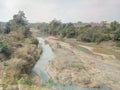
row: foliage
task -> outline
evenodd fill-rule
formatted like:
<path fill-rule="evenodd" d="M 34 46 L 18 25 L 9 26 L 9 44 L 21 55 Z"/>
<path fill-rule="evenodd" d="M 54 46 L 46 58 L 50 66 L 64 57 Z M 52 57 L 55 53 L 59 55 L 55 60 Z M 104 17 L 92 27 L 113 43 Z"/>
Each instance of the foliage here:
<path fill-rule="evenodd" d="M 8 23 L 7 22 L 6 27 L 4 31 L 4 33 L 8 34 L 10 31 L 10 23 Z"/>
<path fill-rule="evenodd" d="M 117 21 L 114 21 L 110 23 L 110 26 L 113 31 L 117 30 L 117 29 L 120 25 Z"/>
<path fill-rule="evenodd" d="M 48 27 L 48 33 L 51 35 L 60 35 L 62 37 L 66 37 L 70 38 L 75 36 L 75 28 L 73 24 L 72 23 L 64 24 L 59 21 L 55 20 L 51 21 Z"/>
<path fill-rule="evenodd" d="M 4 44 L 0 39 L 0 53 L 4 53 L 6 56 L 10 56 L 11 54 L 11 52 L 9 48 L 8 49 L 8 45 Z"/>
<path fill-rule="evenodd" d="M 31 37 L 31 33 L 29 27 L 25 26 L 22 26 L 18 28 L 18 33 L 19 33 L 23 34 L 25 38 L 30 37 Z"/>
<path fill-rule="evenodd" d="M 39 43 L 38 39 L 36 38 L 32 38 L 31 40 L 32 44 L 38 45 Z"/>
<path fill-rule="evenodd" d="M 101 26 L 102 27 L 98 26 L 100 27 L 97 26 L 93 27 L 89 25 L 86 25 L 86 26 L 79 28 L 77 28 L 77 39 L 80 40 L 88 42 L 95 42 L 100 43 L 102 41 L 107 41 L 111 39 L 110 34 L 109 36 L 109 31 L 107 27 Z M 104 30 L 108 30 L 107 32 Z"/>
<path fill-rule="evenodd" d="M 24 83 L 28 85 L 32 85 L 33 83 L 31 77 L 28 76 L 31 75 L 31 70 L 33 67 L 36 61 L 37 60 L 38 60 L 40 55 L 42 51 L 41 47 L 39 47 L 35 46 L 38 45 L 38 41 L 35 37 L 32 42 L 34 44 L 31 44 L 31 39 L 29 38 L 33 37 L 31 35 L 30 29 L 28 25 L 28 23 L 25 16 L 24 12 L 21 11 L 17 13 L 19 14 L 14 15 L 13 18 L 13 19 L 6 23 L 0 23 L 0 39 L 3 39 L 1 40 L 0 41 L 0 58 L 2 62 L 1 63 L 3 66 L 2 70 L 5 72 L 1 73 L 1 79 L 0 77 L 1 84 L 8 85 L 18 84 L 17 80 L 18 80 L 22 83 Z M 32 45 L 35 44 L 37 45 Z M 9 89 L 12 90 L 14 89 Z M 9 55 L 9 59 L 8 57 Z"/>
<path fill-rule="evenodd" d="M 25 38 L 31 36 L 30 28 L 29 28 L 28 24 L 28 20 L 27 20 L 23 11 L 19 11 L 18 14 L 16 14 L 14 15 L 12 20 L 11 20 L 7 23 L 5 32 L 8 33 L 11 31 L 20 31 L 18 32 L 23 34 Z"/>
<path fill-rule="evenodd" d="M 13 17 L 13 20 L 11 20 L 11 24 L 12 23 L 19 25 L 23 25 L 21 26 L 27 25 L 28 21 L 26 19 L 25 15 L 23 11 L 19 11 L 17 15 L 16 13 Z"/>
<path fill-rule="evenodd" d="M 48 27 L 48 31 L 50 35 L 58 35 L 58 34 L 60 31 L 62 27 L 62 23 L 60 21 L 54 20 L 52 21 L 51 21 Z"/>
<path fill-rule="evenodd" d="M 114 40 L 119 41 L 120 41 L 120 28 L 116 30 L 114 34 Z"/>
<path fill-rule="evenodd" d="M 26 85 L 24 84 L 29 85 L 33 85 L 34 84 L 32 80 L 30 78 L 28 79 L 24 79 L 22 76 L 18 81 L 19 84 L 23 84 Z"/>
<path fill-rule="evenodd" d="M 75 29 L 73 24 L 71 23 L 68 24 L 67 23 L 64 29 L 66 34 L 66 37 L 71 38 L 75 36 Z"/>
<path fill-rule="evenodd" d="M 81 23 L 77 22 L 79 23 L 62 23 L 61 21 L 57 20 L 52 20 L 47 27 L 47 23 L 46 25 L 45 23 L 47 30 L 42 30 L 44 31 L 51 35 L 60 36 L 58 37 L 65 38 L 63 37 L 70 38 L 75 38 L 80 41 L 90 42 L 101 43 L 103 41 L 107 41 L 111 40 L 120 41 L 120 26 L 119 22 L 115 21 L 114 21 L 110 23 L 108 23 L 104 21 L 100 23 L 85 23 L 79 22 Z M 40 27 L 41 29 L 42 27 L 42 22 L 41 24 L 37 25 L 39 24 L 36 24 L 39 30 Z"/>

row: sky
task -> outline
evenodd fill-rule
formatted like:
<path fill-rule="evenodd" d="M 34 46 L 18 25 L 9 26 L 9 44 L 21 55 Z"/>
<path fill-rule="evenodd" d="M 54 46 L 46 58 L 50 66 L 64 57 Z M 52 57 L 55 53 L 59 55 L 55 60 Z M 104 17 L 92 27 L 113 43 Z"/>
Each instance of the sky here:
<path fill-rule="evenodd" d="M 30 23 L 31 22 L 49 22 L 54 19 L 60 20 L 63 22 L 76 22 L 80 21 L 85 22 L 96 22 L 105 21 L 110 22 L 116 20 L 120 22 L 120 0 L 0 0 L 0 21 L 1 21 L 5 22 L 11 20 L 14 14 L 15 14 L 20 10 L 24 11 L 24 12 L 26 16 Z"/>

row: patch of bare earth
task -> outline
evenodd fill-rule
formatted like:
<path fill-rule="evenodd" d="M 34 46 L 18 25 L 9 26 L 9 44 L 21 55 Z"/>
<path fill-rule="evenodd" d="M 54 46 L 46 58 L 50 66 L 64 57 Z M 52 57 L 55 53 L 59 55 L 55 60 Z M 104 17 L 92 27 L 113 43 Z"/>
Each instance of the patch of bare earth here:
<path fill-rule="evenodd" d="M 115 58 L 114 55 L 110 55 L 94 52 L 94 47 L 91 47 L 79 44 L 80 43 L 75 44 L 72 42 L 75 45 L 72 45 L 69 43 L 64 42 L 56 40 L 58 38 L 50 37 L 49 36 L 48 41 L 51 45 L 53 50 L 56 56 L 50 63 L 50 64 L 47 70 L 48 74 L 53 78 L 58 81 L 62 83 L 66 83 L 78 85 L 84 87 L 98 87 L 103 84 L 105 84 L 110 87 L 114 90 L 120 90 L 120 70 L 120 61 Z M 80 46 L 92 52 L 92 54 L 86 53 L 86 51 L 78 50 L 79 49 L 74 47 L 79 46 Z"/>

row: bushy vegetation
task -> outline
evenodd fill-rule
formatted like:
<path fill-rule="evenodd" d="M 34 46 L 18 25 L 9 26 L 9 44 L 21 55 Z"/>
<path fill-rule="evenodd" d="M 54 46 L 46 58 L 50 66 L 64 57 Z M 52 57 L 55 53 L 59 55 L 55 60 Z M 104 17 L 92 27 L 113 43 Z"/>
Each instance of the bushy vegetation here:
<path fill-rule="evenodd" d="M 0 65 L 2 65 L 4 73 L 1 73 L 0 71 L 0 84 L 4 84 L 7 88 L 8 85 L 18 84 L 18 82 L 22 83 L 23 84 L 32 85 L 33 83 L 32 84 L 31 72 L 34 65 L 39 58 L 40 55 L 42 50 L 41 49 L 39 45 L 38 47 L 38 40 L 31 35 L 30 28 L 28 24 L 28 22 L 23 11 L 19 11 L 17 15 L 16 13 L 13 17 L 13 19 L 8 22 L 4 23 L 0 23 L 0 57 Z M 12 89 L 4 89 L 7 90 L 14 90 Z M 37 44 L 37 48 L 36 46 Z M 0 67 L 1 70 L 1 66 Z"/>
<path fill-rule="evenodd" d="M 51 35 L 58 35 L 62 37 L 66 37 L 71 38 L 75 36 L 75 28 L 73 24 L 72 23 L 62 24 L 60 21 L 54 20 L 52 21 L 51 21 L 48 27 L 48 33 Z"/>
<path fill-rule="evenodd" d="M 8 45 L 4 43 L 0 40 L 0 53 L 2 53 L 9 57 L 11 55 L 11 51 L 10 50 L 8 47 Z"/>
<path fill-rule="evenodd" d="M 90 25 L 88 26 L 88 25 L 83 27 L 77 28 L 77 39 L 82 41 L 91 42 L 95 42 L 99 43 L 103 41 L 106 41 L 111 40 L 109 29 L 108 27 L 104 26 L 96 26 L 94 27 Z"/>
<path fill-rule="evenodd" d="M 19 11 L 17 15 L 16 13 L 13 17 L 14 18 L 8 21 L 10 22 L 5 23 L 1 23 L 0 26 L 0 32 L 6 34 L 10 33 L 12 31 L 16 31 L 23 34 L 25 38 L 26 37 L 32 36 L 31 35 L 30 29 L 28 25 L 28 20 L 27 20 L 23 11 Z"/>
<path fill-rule="evenodd" d="M 114 40 L 116 41 L 120 41 L 120 28 L 118 28 L 114 33 Z"/>
<path fill-rule="evenodd" d="M 36 38 L 32 38 L 31 40 L 32 44 L 38 45 L 39 43 L 38 39 Z"/>
<path fill-rule="evenodd" d="M 51 35 L 58 36 L 64 38 L 64 37 L 71 38 L 75 38 L 80 41 L 89 42 L 101 43 L 103 41 L 109 41 L 109 40 L 118 42 L 119 40 L 120 42 L 120 26 L 119 22 L 115 21 L 114 21 L 110 23 L 108 23 L 104 21 L 100 23 L 85 23 L 79 22 L 81 23 L 77 22 L 79 23 L 62 23 L 61 21 L 57 20 L 52 20 L 49 24 L 48 26 L 48 30 L 42 30 L 44 31 Z M 41 27 L 40 25 L 39 28 Z"/>

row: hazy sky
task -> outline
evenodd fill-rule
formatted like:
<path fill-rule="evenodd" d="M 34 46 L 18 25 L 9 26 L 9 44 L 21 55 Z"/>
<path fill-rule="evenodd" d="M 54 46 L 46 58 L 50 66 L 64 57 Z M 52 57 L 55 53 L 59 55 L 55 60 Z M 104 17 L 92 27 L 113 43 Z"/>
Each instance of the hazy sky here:
<path fill-rule="evenodd" d="M 19 10 L 23 10 L 25 12 L 27 19 L 31 22 L 48 22 L 52 20 L 53 19 L 57 19 L 62 21 L 63 22 L 75 22 L 79 21 L 88 22 L 99 22 L 104 20 L 109 22 L 115 20 L 119 21 L 120 23 L 120 0 L 0 0 L 0 21 L 7 21 L 11 19 L 13 15 L 19 11 Z"/>

